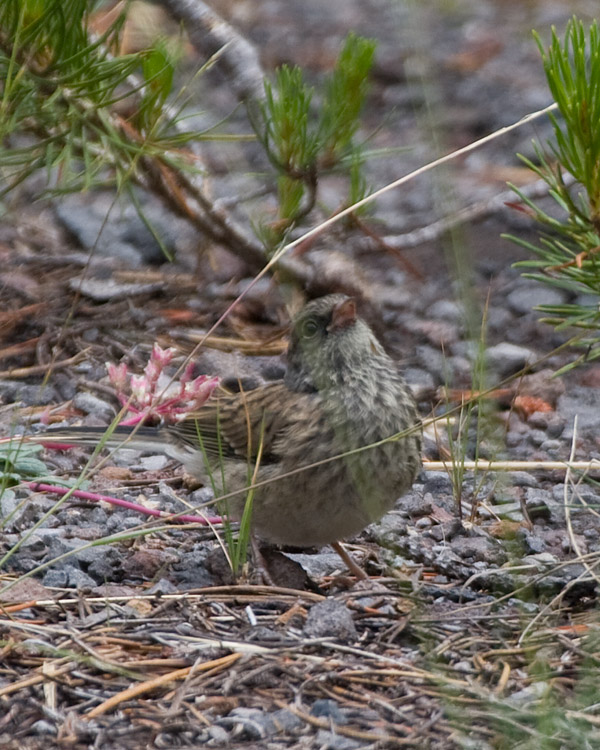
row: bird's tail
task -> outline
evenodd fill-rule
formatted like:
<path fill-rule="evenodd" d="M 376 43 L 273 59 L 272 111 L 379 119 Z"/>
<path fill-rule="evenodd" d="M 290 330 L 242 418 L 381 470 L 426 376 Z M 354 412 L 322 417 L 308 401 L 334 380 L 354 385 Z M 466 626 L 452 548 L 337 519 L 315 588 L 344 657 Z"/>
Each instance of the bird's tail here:
<path fill-rule="evenodd" d="M 118 426 L 113 429 L 100 427 L 81 426 L 77 427 L 50 429 L 46 432 L 25 436 L 26 442 L 34 442 L 56 449 L 65 449 L 75 446 L 96 446 L 100 445 L 105 448 L 114 449 L 119 447 L 160 452 L 167 452 L 168 439 L 164 429 L 160 427 L 132 427 Z"/>

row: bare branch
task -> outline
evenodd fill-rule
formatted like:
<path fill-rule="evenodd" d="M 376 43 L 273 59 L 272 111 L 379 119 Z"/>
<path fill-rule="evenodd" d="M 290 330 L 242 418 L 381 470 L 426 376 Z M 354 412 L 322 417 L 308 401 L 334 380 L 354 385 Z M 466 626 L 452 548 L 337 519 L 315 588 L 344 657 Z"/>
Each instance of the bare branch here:
<path fill-rule="evenodd" d="M 254 46 L 201 0 L 162 0 L 162 5 L 167 8 L 173 17 L 184 23 L 191 42 L 196 49 L 209 57 L 218 54 L 220 63 L 238 99 L 248 104 L 253 101 L 261 101 L 264 97 L 264 73 Z"/>

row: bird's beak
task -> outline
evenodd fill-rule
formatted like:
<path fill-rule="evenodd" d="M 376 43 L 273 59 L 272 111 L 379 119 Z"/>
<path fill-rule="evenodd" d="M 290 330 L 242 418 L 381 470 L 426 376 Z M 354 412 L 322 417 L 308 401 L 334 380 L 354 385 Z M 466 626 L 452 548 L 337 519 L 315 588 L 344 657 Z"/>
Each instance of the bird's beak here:
<path fill-rule="evenodd" d="M 331 322 L 327 327 L 328 332 L 334 331 L 338 331 L 351 326 L 356 322 L 357 317 L 355 301 L 351 298 L 348 298 L 336 305 L 333 309 L 331 318 Z"/>

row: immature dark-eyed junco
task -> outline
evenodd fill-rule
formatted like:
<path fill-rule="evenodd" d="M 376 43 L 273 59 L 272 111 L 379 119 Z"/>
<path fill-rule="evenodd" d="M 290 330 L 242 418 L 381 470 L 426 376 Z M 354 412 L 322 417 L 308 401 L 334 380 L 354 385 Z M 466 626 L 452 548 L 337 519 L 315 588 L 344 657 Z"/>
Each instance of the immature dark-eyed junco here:
<path fill-rule="evenodd" d="M 267 384 L 249 392 L 215 394 L 199 411 L 176 424 L 139 429 L 126 446 L 164 452 L 180 460 L 190 473 L 215 490 L 218 495 L 234 492 L 256 482 L 252 512 L 252 528 L 260 538 L 274 543 L 304 547 L 332 543 L 354 535 L 386 513 L 411 486 L 421 466 L 421 437 L 416 407 L 406 383 L 368 325 L 357 314 L 354 300 L 338 293 L 310 301 L 293 321 L 288 352 L 288 365 L 284 380 Z M 81 444 L 97 443 L 103 433 L 100 428 L 49 431 L 42 437 Z M 227 500 L 230 516 L 240 519 L 244 508 L 246 493 L 241 491 Z M 107 441 L 107 446 L 124 443 L 123 428 L 118 428 Z M 403 436 L 380 443 L 389 437 L 406 432 Z"/>

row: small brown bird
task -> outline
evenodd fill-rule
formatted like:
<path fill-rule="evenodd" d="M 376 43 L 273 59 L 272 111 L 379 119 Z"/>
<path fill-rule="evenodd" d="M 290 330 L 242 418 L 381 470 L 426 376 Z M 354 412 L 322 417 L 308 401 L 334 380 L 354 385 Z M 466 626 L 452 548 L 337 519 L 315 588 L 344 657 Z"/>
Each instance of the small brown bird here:
<path fill-rule="evenodd" d="M 357 314 L 354 299 L 337 294 L 310 301 L 293 321 L 285 379 L 243 393 L 220 393 L 198 411 L 177 424 L 138 429 L 126 446 L 163 452 L 181 461 L 190 473 L 222 495 L 246 488 L 253 477 L 258 486 L 253 499 L 252 528 L 259 537 L 273 543 L 303 547 L 331 543 L 340 552 L 338 541 L 356 534 L 390 510 L 398 497 L 410 488 L 421 467 L 421 437 L 416 407 L 406 383 L 368 325 Z M 49 431 L 42 438 L 82 444 L 97 444 L 103 433 L 100 428 Z M 246 500 L 244 491 L 227 499 L 229 515 L 240 519 Z M 117 428 L 106 443 L 108 447 L 123 443 L 128 428 Z M 401 432 L 403 436 L 380 443 Z"/>

